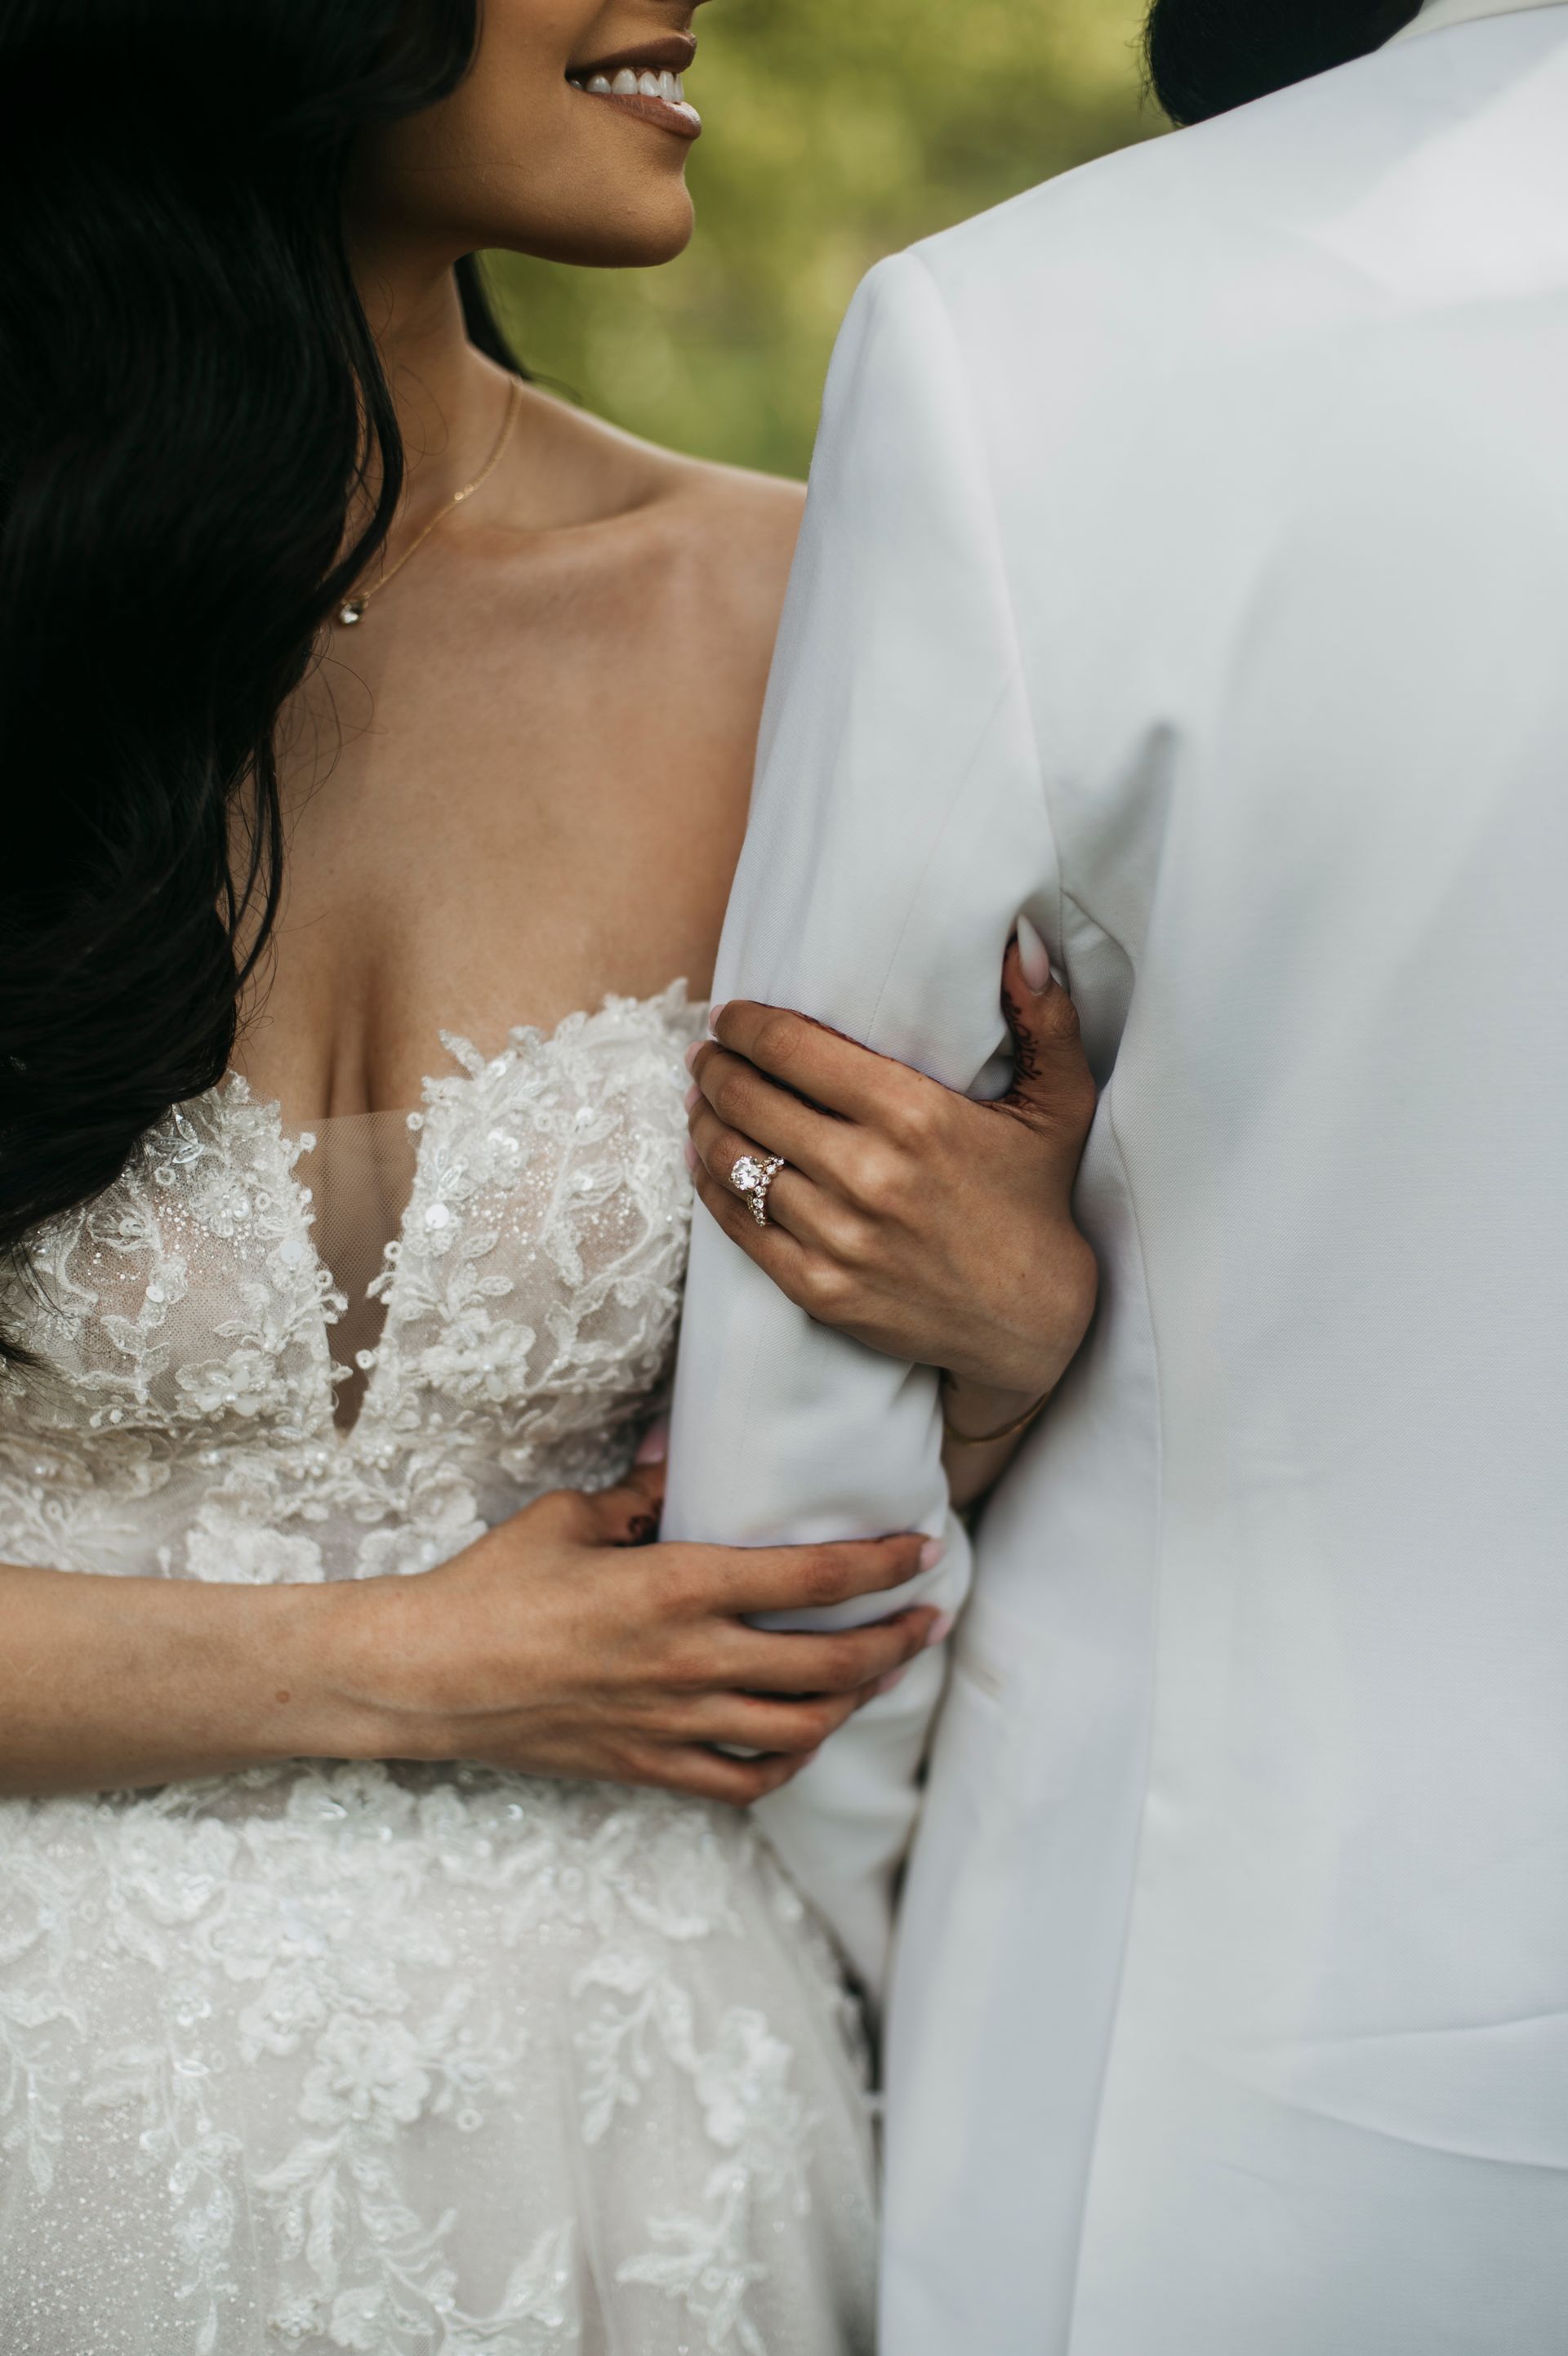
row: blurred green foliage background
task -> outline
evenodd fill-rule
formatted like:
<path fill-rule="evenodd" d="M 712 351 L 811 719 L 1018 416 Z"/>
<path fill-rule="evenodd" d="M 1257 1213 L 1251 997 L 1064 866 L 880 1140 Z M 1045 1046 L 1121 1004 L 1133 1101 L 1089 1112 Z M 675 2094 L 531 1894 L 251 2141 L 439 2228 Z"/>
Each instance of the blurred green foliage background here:
<path fill-rule="evenodd" d="M 688 88 L 707 126 L 690 169 L 700 224 L 689 253 L 660 272 L 595 273 L 494 256 L 491 277 L 514 341 L 532 367 L 608 418 L 652 439 L 698 455 L 796 475 L 806 472 L 831 345 L 857 281 L 878 258 L 1061 171 L 1159 129 L 1161 120 L 1141 90 L 1138 0 L 715 0 L 698 21 L 703 51 Z"/>

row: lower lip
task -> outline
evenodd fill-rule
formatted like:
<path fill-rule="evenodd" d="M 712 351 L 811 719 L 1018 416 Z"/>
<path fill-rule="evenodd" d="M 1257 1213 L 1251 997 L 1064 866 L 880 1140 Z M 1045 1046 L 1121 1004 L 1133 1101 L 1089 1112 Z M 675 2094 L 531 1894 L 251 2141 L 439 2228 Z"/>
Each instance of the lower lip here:
<path fill-rule="evenodd" d="M 693 142 L 703 134 L 703 123 L 694 109 L 675 109 L 661 100 L 638 94 L 591 92 L 569 84 L 575 92 L 596 106 L 616 108 L 689 142 Z"/>

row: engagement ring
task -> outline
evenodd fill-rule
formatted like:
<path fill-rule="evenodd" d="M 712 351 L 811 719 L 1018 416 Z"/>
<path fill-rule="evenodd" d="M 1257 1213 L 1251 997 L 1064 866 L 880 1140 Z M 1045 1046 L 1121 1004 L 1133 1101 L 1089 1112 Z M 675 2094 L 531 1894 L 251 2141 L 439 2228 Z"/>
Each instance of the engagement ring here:
<path fill-rule="evenodd" d="M 783 1158 L 774 1157 L 764 1162 L 748 1154 L 739 1157 L 732 1167 L 730 1182 L 735 1191 L 748 1202 L 753 1215 L 759 1226 L 766 1227 L 771 1224 L 768 1210 L 768 1194 L 775 1178 L 787 1165 Z"/>

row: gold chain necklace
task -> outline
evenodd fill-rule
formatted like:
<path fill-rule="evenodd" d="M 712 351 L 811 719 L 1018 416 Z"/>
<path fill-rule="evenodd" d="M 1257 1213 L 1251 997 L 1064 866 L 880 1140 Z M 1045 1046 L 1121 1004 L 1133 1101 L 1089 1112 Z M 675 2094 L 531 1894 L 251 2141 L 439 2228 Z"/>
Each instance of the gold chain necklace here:
<path fill-rule="evenodd" d="M 499 466 L 510 441 L 521 406 L 521 380 L 510 380 L 507 414 L 490 455 L 480 474 L 452 497 L 423 530 L 395 563 L 369 586 L 356 590 L 338 610 L 336 617 L 339 626 L 349 627 L 359 625 L 371 600 L 391 584 L 417 553 L 434 531 L 485 485 Z"/>

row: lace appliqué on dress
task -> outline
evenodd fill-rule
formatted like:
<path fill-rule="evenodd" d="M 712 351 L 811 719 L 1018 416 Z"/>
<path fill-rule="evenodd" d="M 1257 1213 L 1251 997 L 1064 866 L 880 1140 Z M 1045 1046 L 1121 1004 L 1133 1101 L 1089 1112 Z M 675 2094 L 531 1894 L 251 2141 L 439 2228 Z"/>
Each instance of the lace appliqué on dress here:
<path fill-rule="evenodd" d="M 347 2348 L 385 2356 L 843 2356 L 871 2346 L 871 2158 L 856 2027 L 828 1944 L 746 1819 L 664 1796 L 461 1771 L 301 1764 L 138 1795 L 0 1804 L 0 2317 L 7 2356 L 320 2356 Z M 701 1023 L 680 991 L 513 1037 L 489 1058 L 456 1038 L 414 1121 L 413 1192 L 374 1286 L 386 1312 L 352 1424 L 336 1419 L 331 1326 L 347 1310 L 314 1240 L 309 1152 L 237 1078 L 169 1116 L 110 1193 L 38 1238 L 35 1282 L 4 1304 L 38 1363 L 0 1373 L 0 1558 L 88 1571 L 277 1583 L 417 1572 L 552 1488 L 613 1482 L 669 1379 L 690 1217 L 681 1050 Z"/>

